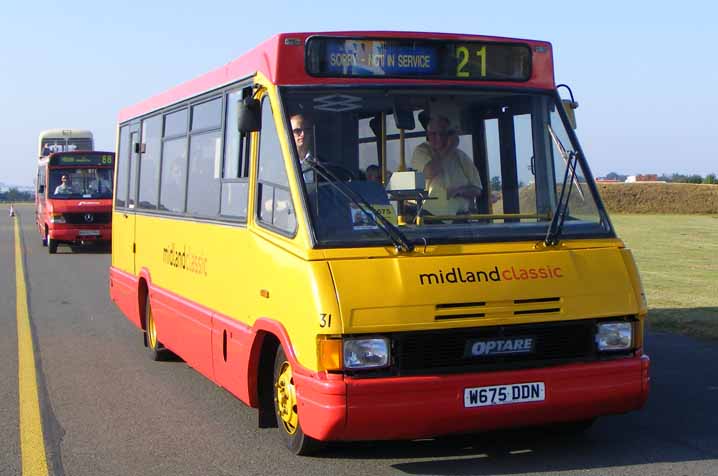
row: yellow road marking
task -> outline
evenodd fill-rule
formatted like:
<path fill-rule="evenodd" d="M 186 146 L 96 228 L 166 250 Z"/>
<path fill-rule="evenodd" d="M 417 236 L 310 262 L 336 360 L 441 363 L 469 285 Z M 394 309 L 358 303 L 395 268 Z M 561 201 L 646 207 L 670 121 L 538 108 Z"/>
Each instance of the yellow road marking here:
<path fill-rule="evenodd" d="M 15 245 L 16 295 L 17 313 L 18 354 L 19 404 L 20 435 L 22 476 L 47 476 L 48 472 L 39 403 L 32 335 L 28 311 L 25 278 L 18 220 L 14 220 Z"/>

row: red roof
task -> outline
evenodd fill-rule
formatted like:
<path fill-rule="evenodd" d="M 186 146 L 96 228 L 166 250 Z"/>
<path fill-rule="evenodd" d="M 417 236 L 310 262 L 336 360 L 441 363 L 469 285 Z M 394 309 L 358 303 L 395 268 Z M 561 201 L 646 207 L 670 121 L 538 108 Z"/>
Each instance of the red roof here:
<path fill-rule="evenodd" d="M 317 35 L 330 36 L 391 38 L 407 38 L 445 40 L 502 42 L 520 42 L 528 44 L 532 49 L 532 75 L 528 81 L 520 83 L 508 83 L 516 87 L 547 89 L 555 89 L 551 44 L 547 42 L 476 35 L 413 32 L 363 31 L 349 31 L 351 32 L 285 33 L 275 35 L 240 57 L 219 68 L 170 89 L 162 93 L 120 111 L 119 123 L 189 98 L 224 86 L 252 75 L 256 72 L 261 72 L 275 84 L 280 85 L 357 84 L 357 78 L 320 78 L 309 76 L 304 69 L 304 45 L 307 38 Z M 360 81 L 364 84 L 418 84 L 416 79 L 364 78 Z M 447 81 L 421 80 L 422 84 L 457 84 L 466 85 L 472 81 Z M 473 84 L 492 85 L 506 85 L 507 83 L 481 81 Z M 539 46 L 546 48 L 546 54 L 537 54 L 534 49 Z M 289 39 L 300 41 L 288 42 Z M 282 62 L 278 60 L 281 54 Z"/>

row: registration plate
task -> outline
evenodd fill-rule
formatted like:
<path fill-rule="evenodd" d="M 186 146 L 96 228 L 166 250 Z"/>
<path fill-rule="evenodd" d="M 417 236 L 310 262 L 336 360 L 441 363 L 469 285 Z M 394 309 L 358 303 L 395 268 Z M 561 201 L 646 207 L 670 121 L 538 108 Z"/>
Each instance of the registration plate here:
<path fill-rule="evenodd" d="M 545 386 L 543 382 L 533 382 L 531 383 L 525 383 L 505 385 L 468 388 L 464 389 L 464 403 L 466 408 L 474 407 L 498 405 L 541 401 L 545 401 Z"/>
<path fill-rule="evenodd" d="M 98 236 L 100 235 L 100 231 L 98 230 L 79 230 L 78 236 Z"/>

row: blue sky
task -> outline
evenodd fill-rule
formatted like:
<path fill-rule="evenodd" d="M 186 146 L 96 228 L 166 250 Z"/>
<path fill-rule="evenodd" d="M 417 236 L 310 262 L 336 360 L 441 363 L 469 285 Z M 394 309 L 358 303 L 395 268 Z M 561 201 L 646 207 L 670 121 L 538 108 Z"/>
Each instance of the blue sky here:
<path fill-rule="evenodd" d="M 718 63 L 715 52 L 718 41 L 715 24 L 718 8 L 706 1 L 671 2 L 669 6 L 608 0 L 585 5 L 581 2 L 464 1 L 440 2 L 366 1 L 346 3 L 334 0 L 253 2 L 205 0 L 201 2 L 130 0 L 119 2 L 37 0 L 32 2 L 6 1 L 0 13 L 0 182 L 22 185 L 32 184 L 38 132 L 51 128 L 86 128 L 94 131 L 97 148 L 114 150 L 117 111 L 232 60 L 273 34 L 284 31 L 383 30 L 439 31 L 549 40 L 554 46 L 557 83 L 569 83 L 579 103 L 577 132 L 595 176 L 611 173 L 718 173 Z"/>

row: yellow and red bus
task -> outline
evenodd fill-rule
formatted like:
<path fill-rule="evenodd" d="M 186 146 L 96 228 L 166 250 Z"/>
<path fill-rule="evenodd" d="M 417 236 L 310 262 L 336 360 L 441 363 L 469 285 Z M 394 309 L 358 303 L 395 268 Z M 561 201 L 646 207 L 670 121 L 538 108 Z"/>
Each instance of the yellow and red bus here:
<path fill-rule="evenodd" d="M 548 42 L 456 34 L 385 32 L 280 33 L 229 64 L 119 112 L 110 296 L 142 334 L 152 359 L 159 360 L 169 351 L 258 411 L 260 427 L 277 426 L 288 448 L 299 455 L 309 453 L 327 441 L 409 439 L 518 426 L 554 424 L 573 429 L 586 429 L 596 417 L 641 409 L 649 392 L 649 362 L 643 342 L 646 302 L 631 250 L 616 236 L 565 108 L 554 81 L 552 45 Z M 445 159 L 427 155 L 435 137 L 443 140 Z M 464 179 L 450 178 L 448 170 L 473 177 L 470 190 Z"/>
<path fill-rule="evenodd" d="M 108 244 L 111 238 L 112 192 L 114 168 L 114 152 L 95 151 L 92 133 L 86 130 L 70 129 L 55 129 L 41 132 L 39 139 L 39 156 L 35 181 L 36 187 L 35 212 L 36 226 L 42 238 L 43 245 L 47 247 L 50 254 L 55 254 L 60 244 L 76 245 L 85 244 Z"/>

